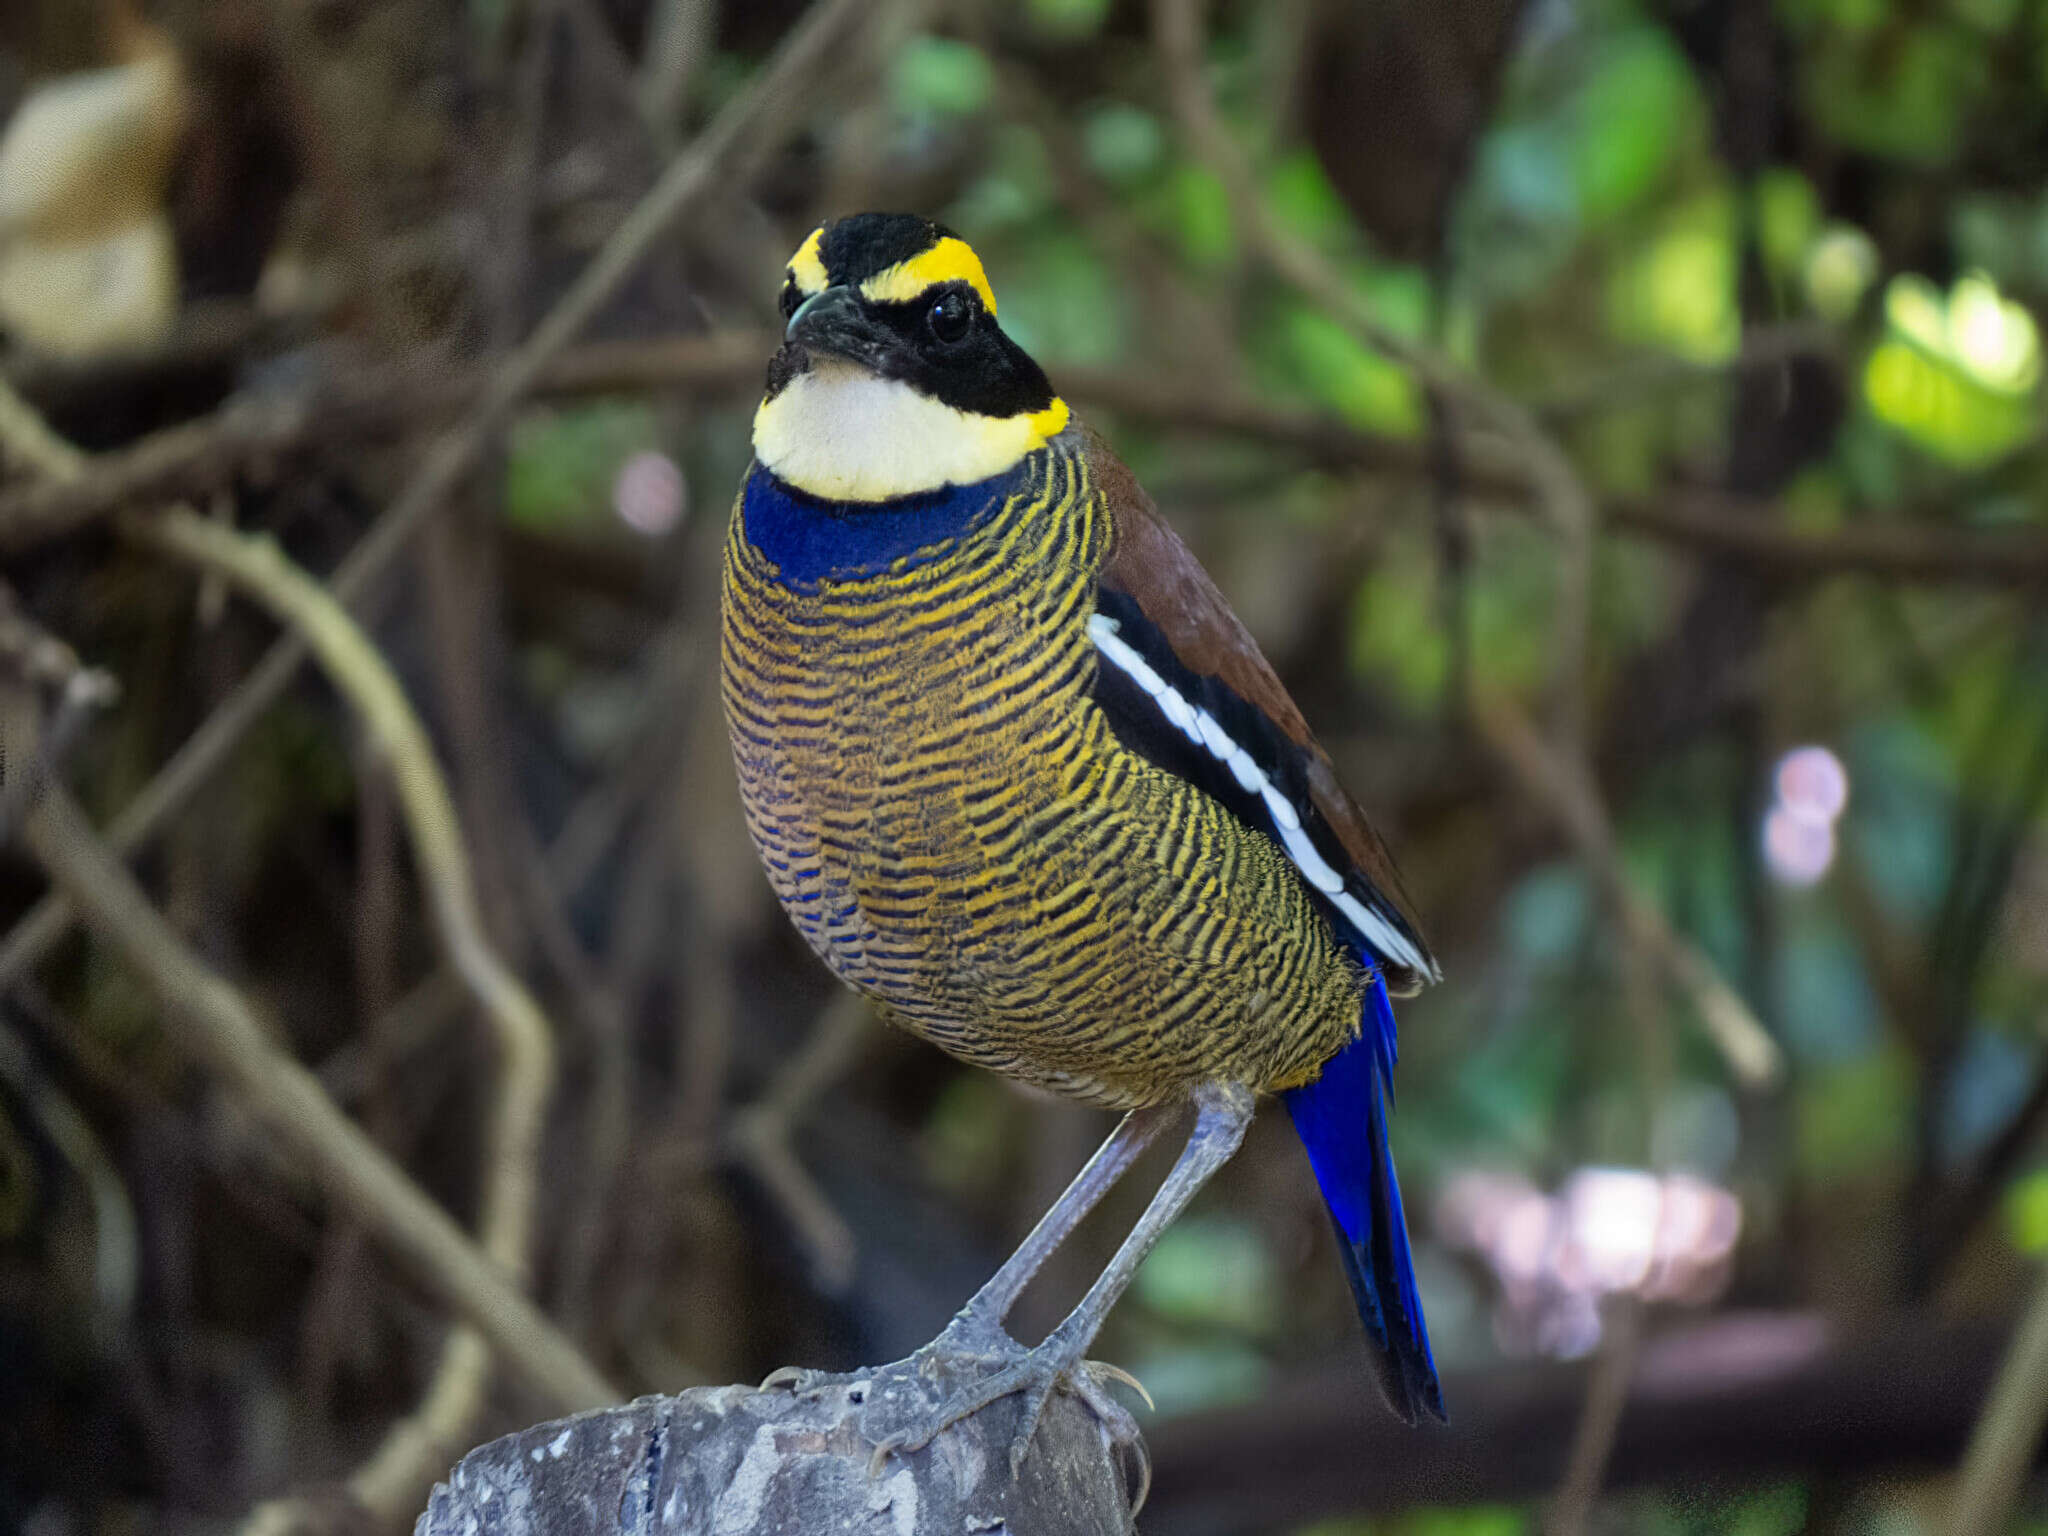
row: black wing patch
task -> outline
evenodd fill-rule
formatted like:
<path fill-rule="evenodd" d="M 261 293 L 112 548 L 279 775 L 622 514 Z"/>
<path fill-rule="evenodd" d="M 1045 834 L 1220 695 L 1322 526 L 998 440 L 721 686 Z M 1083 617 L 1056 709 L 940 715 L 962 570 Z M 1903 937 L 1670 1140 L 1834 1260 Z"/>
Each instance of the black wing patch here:
<path fill-rule="evenodd" d="M 1123 745 L 1204 791 L 1239 818 L 1279 844 L 1339 930 L 1354 935 L 1368 960 L 1394 964 L 1434 980 L 1438 973 L 1419 938 L 1394 905 L 1354 868 L 1310 795 L 1303 753 L 1257 708 L 1217 678 L 1190 670 L 1128 594 L 1103 586 L 1089 628 L 1099 656 L 1094 694 Z"/>

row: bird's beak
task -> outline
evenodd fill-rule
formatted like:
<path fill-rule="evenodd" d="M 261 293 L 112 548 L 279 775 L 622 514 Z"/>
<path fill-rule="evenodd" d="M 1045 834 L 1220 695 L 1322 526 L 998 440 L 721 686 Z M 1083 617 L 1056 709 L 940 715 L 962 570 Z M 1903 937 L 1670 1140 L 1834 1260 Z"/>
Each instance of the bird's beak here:
<path fill-rule="evenodd" d="M 785 343 L 841 357 L 879 369 L 886 354 L 898 344 L 894 335 L 865 314 L 856 291 L 848 285 L 833 285 L 807 298 L 792 315 L 785 329 Z"/>

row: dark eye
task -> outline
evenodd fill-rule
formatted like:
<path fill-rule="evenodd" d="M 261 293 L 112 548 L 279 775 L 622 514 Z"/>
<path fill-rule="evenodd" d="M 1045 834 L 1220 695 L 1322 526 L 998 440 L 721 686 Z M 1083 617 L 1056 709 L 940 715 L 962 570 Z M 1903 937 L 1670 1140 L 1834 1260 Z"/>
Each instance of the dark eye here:
<path fill-rule="evenodd" d="M 784 320 L 789 319 L 800 305 L 802 297 L 794 280 L 786 280 L 779 296 L 779 307 Z"/>
<path fill-rule="evenodd" d="M 927 313 L 927 323 L 933 335 L 942 345 L 956 345 L 967 336 L 973 322 L 973 309 L 967 298 L 958 292 L 948 292 L 934 302 Z"/>

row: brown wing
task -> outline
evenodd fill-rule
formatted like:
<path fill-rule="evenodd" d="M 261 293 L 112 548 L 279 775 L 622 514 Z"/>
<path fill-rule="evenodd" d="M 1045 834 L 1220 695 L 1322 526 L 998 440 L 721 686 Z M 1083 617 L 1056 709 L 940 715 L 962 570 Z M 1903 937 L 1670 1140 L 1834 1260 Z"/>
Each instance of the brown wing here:
<path fill-rule="evenodd" d="M 1419 966 L 1382 952 L 1388 988 L 1398 993 L 1412 992 L 1439 975 L 1393 860 L 1362 811 L 1338 781 L 1333 766 L 1266 658 L 1202 566 L 1166 521 L 1132 473 L 1093 430 L 1077 423 L 1075 430 L 1110 511 L 1113 544 L 1099 581 L 1106 594 L 1141 613 L 1153 645 L 1163 644 L 1205 697 L 1240 701 L 1267 739 L 1265 755 L 1287 760 L 1268 764 L 1291 794 L 1324 857 L 1358 896 L 1398 919 Z"/>

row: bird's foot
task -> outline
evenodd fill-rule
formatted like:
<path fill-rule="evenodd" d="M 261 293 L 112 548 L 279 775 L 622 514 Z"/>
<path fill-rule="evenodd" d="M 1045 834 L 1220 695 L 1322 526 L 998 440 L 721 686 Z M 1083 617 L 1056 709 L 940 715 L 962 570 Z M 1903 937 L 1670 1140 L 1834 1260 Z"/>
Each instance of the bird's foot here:
<path fill-rule="evenodd" d="M 928 1376 L 938 1376 L 964 1366 L 986 1368 L 1006 1366 L 1031 1352 L 1008 1333 L 1000 1317 L 971 1303 L 958 1312 L 940 1333 L 911 1357 Z"/>
<path fill-rule="evenodd" d="M 1076 1342 L 1057 1331 L 1034 1349 L 1023 1348 L 998 1325 L 964 1312 L 916 1356 L 925 1373 L 941 1379 L 970 1372 L 973 1378 L 938 1405 L 876 1442 L 869 1468 L 877 1474 L 892 1454 L 921 1450 L 947 1429 L 1008 1396 L 1023 1394 L 1025 1400 L 1008 1455 L 1013 1479 L 1021 1469 L 1048 1401 L 1055 1390 L 1069 1391 L 1091 1409 L 1117 1447 L 1143 1450 L 1136 1420 L 1109 1391 L 1109 1382 L 1121 1382 L 1134 1388 L 1150 1406 L 1151 1399 L 1137 1379 L 1115 1366 L 1084 1359 L 1087 1340 Z"/>

